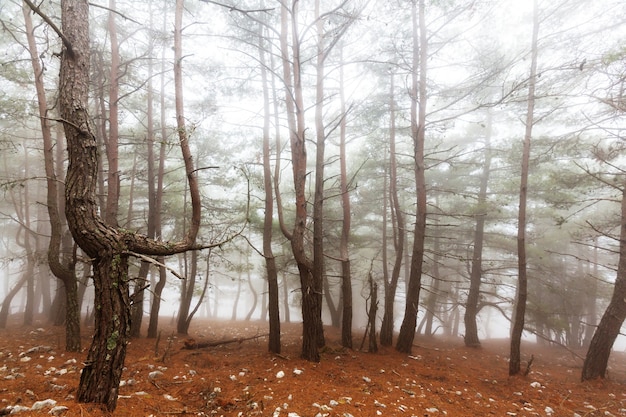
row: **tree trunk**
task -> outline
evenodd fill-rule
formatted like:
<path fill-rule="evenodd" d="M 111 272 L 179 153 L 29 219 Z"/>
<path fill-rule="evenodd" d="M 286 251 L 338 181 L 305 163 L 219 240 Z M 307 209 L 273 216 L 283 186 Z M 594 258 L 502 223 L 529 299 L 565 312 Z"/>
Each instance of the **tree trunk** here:
<path fill-rule="evenodd" d="M 89 12 L 87 0 L 62 0 L 62 31 L 64 35 L 59 88 L 59 105 L 67 139 L 69 159 L 66 180 L 66 215 L 72 236 L 88 257 L 92 258 L 96 307 L 96 329 L 81 377 L 77 395 L 78 401 L 103 403 L 110 412 L 115 409 L 117 401 L 117 391 L 123 366 L 130 321 L 130 303 L 128 291 L 128 257 L 131 252 L 152 256 L 165 256 L 197 248 L 195 241 L 200 223 L 201 209 L 198 186 L 186 132 L 183 127 L 178 129 L 181 149 L 192 202 L 191 224 L 183 240 L 179 242 L 169 242 L 155 241 L 141 235 L 107 225 L 99 215 L 96 194 L 99 157 L 97 142 L 87 110 L 90 63 Z M 182 12 L 182 1 L 178 0 L 177 5 Z M 177 78 L 177 85 L 180 81 L 180 74 Z"/>
<path fill-rule="evenodd" d="M 393 341 L 394 317 L 394 311 L 395 299 L 404 253 L 404 245 L 406 238 L 404 216 L 401 209 L 398 193 L 398 186 L 396 143 L 395 104 L 395 88 L 394 75 L 392 72 L 390 86 L 390 135 L 389 139 L 390 143 L 390 154 L 389 191 L 391 202 L 392 225 L 394 229 L 393 237 L 394 239 L 395 259 L 390 280 L 384 282 L 384 309 L 383 318 L 380 331 L 380 341 L 382 346 L 391 346 Z"/>
<path fill-rule="evenodd" d="M 526 213 L 527 197 L 528 175 L 532 132 L 534 120 L 535 89 L 537 78 L 537 44 L 539 24 L 537 0 L 534 0 L 533 31 L 531 49 L 531 66 L 529 79 L 528 102 L 525 133 L 523 145 L 520 191 L 517 244 L 518 256 L 518 274 L 517 297 L 513 317 L 510 352 L 509 375 L 515 375 L 520 372 L 521 360 L 521 339 L 524 328 L 527 294 L 526 232 Z"/>
<path fill-rule="evenodd" d="M 22 277 L 14 287 L 8 292 L 3 301 L 0 308 L 0 328 L 6 328 L 9 314 L 10 312 L 10 306 L 13 299 L 19 292 L 23 287 L 27 280 L 27 275 L 25 272 Z"/>
<path fill-rule="evenodd" d="M 350 196 L 348 187 L 347 168 L 346 142 L 347 128 L 347 113 L 345 100 L 344 81 L 343 50 L 341 48 L 340 87 L 340 110 L 342 117 L 340 124 L 340 142 L 339 146 L 340 160 L 340 184 L 342 211 L 342 230 L 340 242 L 341 276 L 342 323 L 341 329 L 342 339 L 342 346 L 352 349 L 353 345 L 352 334 L 352 321 L 353 317 L 351 267 L 348 248 L 350 239 L 351 219 L 351 211 Z"/>
<path fill-rule="evenodd" d="M 273 212 L 274 203 L 273 194 L 273 184 L 270 159 L 270 128 L 271 122 L 269 88 L 267 76 L 265 50 L 265 43 L 263 35 L 263 26 L 259 25 L 259 58 L 261 65 L 261 71 L 263 92 L 264 110 L 263 135 L 263 177 L 265 198 L 263 232 L 263 254 L 265 259 L 268 289 L 269 332 L 268 351 L 275 353 L 281 352 L 278 274 L 275 257 L 272 250 Z"/>
<path fill-rule="evenodd" d="M 427 52 L 428 42 L 425 24 L 425 0 L 419 0 L 419 14 L 416 0 L 412 5 L 413 49 L 413 63 L 411 101 L 411 134 L 414 142 L 415 176 L 417 203 L 413 248 L 404 317 L 397 340 L 396 349 L 401 352 L 410 353 L 412 348 L 415 332 L 419 302 L 423 264 L 426 224 L 426 192 L 424 154 L 426 103 L 426 79 L 428 53 Z M 419 83 L 418 80 L 418 63 L 419 65 Z"/>
<path fill-rule="evenodd" d="M 163 194 L 163 185 L 165 173 L 165 165 L 167 129 L 165 110 L 165 87 L 166 83 L 165 76 L 166 69 L 165 48 L 161 51 L 160 103 L 160 136 L 161 134 L 159 157 L 159 164 L 156 177 L 157 183 L 155 193 L 153 218 L 154 216 L 155 239 L 162 239 L 162 224 L 161 217 Z M 155 286 L 150 311 L 149 323 L 147 337 L 152 338 L 156 338 L 158 334 L 158 325 L 161 297 L 164 288 L 167 281 L 166 271 L 164 267 L 159 267 L 159 280 Z M 165 32 L 167 28 L 167 14 L 164 9 L 163 14 L 162 30 Z M 158 256 L 157 261 L 162 264 L 164 263 L 164 258 Z"/>
<path fill-rule="evenodd" d="M 470 286 L 465 307 L 464 323 L 465 327 L 464 344 L 469 347 L 476 347 L 480 346 L 480 341 L 478 336 L 477 317 L 479 310 L 479 306 L 480 288 L 482 280 L 482 257 L 484 237 L 484 231 L 486 212 L 487 189 L 491 167 L 491 150 L 490 146 L 491 128 L 491 113 L 489 110 L 487 119 L 483 171 L 481 176 L 475 217 L 476 219 L 476 225 L 474 233 L 474 243 L 470 276 Z"/>
<path fill-rule="evenodd" d="M 307 213 L 306 184 L 307 169 L 306 165 L 307 157 L 306 151 L 303 97 L 300 68 L 299 34 L 297 20 L 297 3 L 294 1 L 291 13 L 292 19 L 291 23 L 292 37 L 291 58 L 288 52 L 289 11 L 286 5 L 281 6 L 281 48 L 284 79 L 286 90 L 286 101 L 288 121 L 290 133 L 291 154 L 295 196 L 295 216 L 293 229 L 289 236 L 292 249 L 299 273 L 302 303 L 303 334 L 301 355 L 303 359 L 316 362 L 320 360 L 318 343 L 323 334 L 321 322 L 321 297 L 322 293 L 321 282 L 314 279 L 312 263 L 306 254 L 304 243 L 304 236 L 306 231 Z"/>
<path fill-rule="evenodd" d="M 114 410 L 117 402 L 119 381 L 123 370 L 130 327 L 130 307 L 128 274 L 128 257 L 116 253 L 103 254 L 93 261 L 93 267 L 95 292 L 98 296 L 94 308 L 95 312 L 94 341 L 90 347 L 85 365 L 82 371 L 77 396 L 78 402 L 95 402 L 105 404 L 108 410 Z"/>
<path fill-rule="evenodd" d="M 623 181 L 622 188 L 621 215 L 619 254 L 618 266 L 613 294 L 610 302 L 602 317 L 598 326 L 591 340 L 583 366 L 581 379 L 584 381 L 600 377 L 605 378 L 611 350 L 616 339 L 620 332 L 621 327 L 626 317 L 626 181 Z"/>
<path fill-rule="evenodd" d="M 120 58 L 115 19 L 116 0 L 109 0 L 108 24 L 107 28 L 110 37 L 111 51 L 111 56 L 109 82 L 109 126 L 106 153 L 108 164 L 107 187 L 106 215 L 105 219 L 108 224 L 114 227 L 118 225 L 118 218 L 120 187 L 119 164 L 119 151 L 118 147 L 119 127 L 118 123 L 119 75 Z"/>

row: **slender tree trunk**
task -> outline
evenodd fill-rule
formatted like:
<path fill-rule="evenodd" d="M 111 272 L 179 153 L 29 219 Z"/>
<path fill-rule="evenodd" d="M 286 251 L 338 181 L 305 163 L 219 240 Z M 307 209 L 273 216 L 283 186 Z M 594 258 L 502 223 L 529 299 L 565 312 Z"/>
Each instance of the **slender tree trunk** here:
<path fill-rule="evenodd" d="M 528 101 L 525 133 L 523 147 L 521 173 L 517 244 L 518 256 L 518 274 L 517 297 L 513 317 L 510 352 L 509 375 L 515 375 L 520 372 L 521 362 L 521 339 L 524 327 L 527 296 L 527 273 L 526 250 L 526 218 L 528 175 L 532 132 L 534 119 L 535 90 L 537 78 L 537 44 L 539 25 L 537 0 L 534 0 L 533 27 L 531 50 L 531 66 L 529 80 Z"/>
<path fill-rule="evenodd" d="M 160 102 L 160 134 L 161 138 L 160 142 L 159 161 L 158 171 L 156 176 L 157 182 L 154 203 L 154 228 L 155 238 L 159 240 L 162 238 L 162 222 L 161 217 L 163 194 L 163 185 L 165 173 L 165 163 L 167 134 L 165 108 L 165 87 L 166 83 L 165 76 L 165 47 L 161 52 Z M 166 271 L 164 267 L 159 267 L 159 279 L 155 286 L 150 310 L 150 314 L 147 337 L 152 338 L 156 338 L 158 334 L 158 325 L 161 297 L 164 288 L 167 281 Z M 163 18 L 162 27 L 164 33 L 167 28 L 167 17 L 166 8 L 168 1 L 164 0 Z M 164 257 L 157 257 L 157 261 L 162 264 L 164 263 Z"/>
<path fill-rule="evenodd" d="M 341 274 L 342 323 L 342 346 L 352 349 L 353 345 L 352 334 L 353 305 L 351 270 L 351 266 L 348 247 L 349 246 L 351 225 L 351 208 L 347 174 L 346 135 L 347 137 L 347 112 L 345 100 L 344 81 L 344 66 L 341 64 L 340 73 L 340 110 L 342 117 L 340 124 L 340 143 L 339 147 L 340 159 L 340 185 L 342 209 L 342 230 L 340 244 Z M 343 49 L 341 49 L 342 60 L 343 65 Z"/>
<path fill-rule="evenodd" d="M 0 307 L 0 328 L 2 329 L 6 328 L 9 315 L 10 311 L 10 306 L 13 299 L 19 292 L 24 286 L 27 280 L 27 275 L 28 274 L 24 273 L 16 285 L 9 291 L 7 293 Z"/>
<path fill-rule="evenodd" d="M 394 75 L 392 72 L 390 87 L 390 155 L 389 192 L 392 203 L 391 208 L 392 220 L 394 231 L 393 236 L 394 240 L 395 258 L 391 276 L 389 281 L 384 283 L 384 311 L 380 334 L 380 341 L 382 346 L 391 346 L 393 341 L 394 313 L 395 298 L 403 260 L 406 237 L 404 215 L 401 210 L 397 186 L 398 182 L 397 167 L 395 110 L 395 88 Z"/>
<path fill-rule="evenodd" d="M 109 81 L 109 125 L 106 155 L 108 162 L 107 186 L 106 221 L 110 226 L 118 226 L 118 218 L 120 187 L 119 164 L 119 151 L 118 147 L 119 127 L 118 121 L 119 77 L 120 58 L 116 24 L 115 20 L 116 0 L 109 0 L 108 24 L 107 28 L 110 36 L 111 52 L 110 72 Z"/>
<path fill-rule="evenodd" d="M 491 147 L 490 143 L 491 129 L 491 111 L 487 116 L 487 128 L 484 154 L 483 171 L 480 180 L 480 184 L 477 202 L 476 224 L 474 234 L 474 243 L 470 276 L 470 286 L 465 307 L 464 323 L 465 327 L 464 344 L 469 347 L 476 347 L 480 346 L 480 341 L 478 336 L 477 317 L 479 310 L 479 306 L 480 288 L 482 280 L 482 258 L 484 235 L 484 231 L 486 212 L 487 190 L 491 166 Z"/>
<path fill-rule="evenodd" d="M 263 239 L 263 254 L 265 259 L 268 289 L 269 332 L 268 351 L 279 354 L 281 350 L 280 331 L 280 320 L 278 274 L 275 257 L 272 250 L 274 201 L 273 194 L 273 184 L 270 157 L 270 131 L 271 121 L 269 87 L 266 67 L 265 44 L 263 33 L 263 26 L 259 24 L 259 58 L 261 66 L 264 108 L 263 137 L 263 175 L 265 199 L 264 208 Z"/>
<path fill-rule="evenodd" d="M 415 333 L 421 285 L 421 278 L 423 266 L 426 225 L 426 192 L 424 154 L 426 103 L 426 79 L 428 51 L 427 53 L 428 42 L 425 24 L 425 0 L 414 0 L 412 6 L 413 46 L 413 63 L 411 101 L 411 133 L 414 144 L 415 170 L 415 178 L 417 201 L 416 217 L 413 248 L 404 317 L 397 340 L 396 349 L 401 352 L 410 353 L 412 348 Z M 419 66 L 419 83 L 418 80 L 418 64 Z M 419 1 L 419 14 L 418 9 L 417 1 Z"/>
<path fill-rule="evenodd" d="M 291 58 L 288 53 L 289 11 L 286 5 L 281 6 L 281 48 L 284 79 L 286 90 L 286 101 L 288 121 L 290 129 L 290 138 L 295 198 L 295 215 L 293 231 L 289 235 L 293 254 L 299 271 L 302 302 L 303 336 L 301 357 L 307 360 L 316 362 L 320 360 L 318 346 L 323 334 L 321 323 L 321 281 L 317 281 L 314 276 L 312 263 L 306 253 L 304 245 L 304 238 L 306 230 L 307 214 L 306 183 L 307 169 L 306 164 L 307 158 L 305 136 L 305 126 L 303 96 L 301 81 L 299 33 L 297 19 L 298 13 L 296 1 L 291 11 L 291 29 L 292 33 Z"/>
<path fill-rule="evenodd" d="M 592 338 L 584 361 L 581 379 L 584 381 L 600 377 L 604 378 L 606 375 L 609 357 L 615 341 L 620 332 L 623 323 L 626 317 L 626 181 L 623 181 L 622 186 L 621 216 L 619 254 L 618 266 L 612 298 L 600 321 Z"/>

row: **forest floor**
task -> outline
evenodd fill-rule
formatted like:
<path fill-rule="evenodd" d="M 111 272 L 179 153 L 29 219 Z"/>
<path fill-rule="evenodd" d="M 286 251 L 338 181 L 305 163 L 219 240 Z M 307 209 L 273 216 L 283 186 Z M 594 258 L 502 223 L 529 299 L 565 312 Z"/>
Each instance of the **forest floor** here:
<path fill-rule="evenodd" d="M 411 355 L 401 354 L 390 348 L 380 348 L 378 354 L 340 348 L 339 330 L 328 328 L 326 333 L 327 347 L 323 349 L 320 363 L 310 363 L 299 358 L 301 325 L 297 324 L 282 324 L 282 355 L 267 352 L 267 323 L 194 320 L 189 333 L 196 343 L 237 341 L 193 350 L 183 349 L 186 338 L 164 330 L 158 344 L 155 339 L 134 339 L 129 345 L 115 416 L 341 416 L 582 416 L 626 416 L 626 353 L 613 352 L 608 379 L 581 383 L 582 352 L 570 352 L 562 348 L 523 344 L 522 351 L 525 362 L 534 356 L 528 376 L 508 377 L 508 340 L 486 340 L 481 348 L 465 348 L 461 339 L 417 338 Z M 0 411 L 24 409 L 16 415 L 107 416 L 97 405 L 77 403 L 74 398 L 78 384 L 81 365 L 90 342 L 90 329 L 84 329 L 83 353 L 64 353 L 64 329 L 47 325 L 25 327 L 12 325 L 0 331 Z M 361 340 L 355 337 L 355 348 L 359 347 Z M 43 407 L 38 411 L 32 410 L 34 404 Z"/>

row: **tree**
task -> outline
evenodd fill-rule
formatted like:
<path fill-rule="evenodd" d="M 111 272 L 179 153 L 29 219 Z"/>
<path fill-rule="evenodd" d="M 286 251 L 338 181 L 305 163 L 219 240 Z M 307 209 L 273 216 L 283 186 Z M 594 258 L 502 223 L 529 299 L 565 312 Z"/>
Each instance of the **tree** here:
<path fill-rule="evenodd" d="M 265 45 L 263 33 L 263 26 L 259 24 L 259 61 L 261 65 L 261 69 L 264 110 L 263 125 L 263 184 L 265 196 L 263 227 L 263 255 L 265 259 L 268 287 L 269 337 L 268 348 L 270 352 L 277 353 L 281 352 L 280 329 L 280 320 L 278 274 L 275 257 L 272 248 L 274 202 L 273 193 L 273 184 L 270 160 L 270 129 L 271 123 L 270 88 L 267 78 L 267 64 L 265 54 Z"/>
<path fill-rule="evenodd" d="M 464 319 L 465 329 L 464 342 L 467 347 L 475 347 L 480 346 L 476 318 L 479 310 L 480 288 L 483 272 L 482 260 L 483 256 L 484 231 L 485 227 L 487 193 L 491 166 L 491 144 L 490 140 L 492 123 L 491 113 L 487 114 L 487 129 L 484 148 L 484 158 L 478 194 L 476 212 L 475 214 L 476 222 L 474 233 L 470 278 L 470 286 L 466 303 Z"/>
<path fill-rule="evenodd" d="M 521 167 L 517 237 L 518 273 L 518 282 L 516 290 L 516 300 L 512 323 L 509 366 L 509 375 L 515 375 L 520 372 L 521 360 L 521 337 L 523 332 L 527 299 L 527 284 L 526 235 L 527 220 L 526 215 L 530 151 L 534 120 L 535 91 L 537 78 L 538 35 L 539 27 L 539 13 L 537 0 L 534 0 L 530 70 L 528 84 L 527 109 L 526 114 Z"/>
<path fill-rule="evenodd" d="M 393 232 L 393 244 L 395 251 L 395 258 L 392 271 L 389 280 L 385 279 L 384 286 L 384 312 L 380 332 L 380 341 L 383 346 L 391 346 L 393 339 L 394 315 L 394 306 L 398 283 L 401 271 L 406 235 L 404 215 L 401 208 L 398 190 L 398 176 L 396 144 L 396 114 L 394 73 L 389 74 L 391 79 L 390 86 L 389 102 L 390 114 L 389 141 L 389 158 L 390 162 L 389 177 L 389 194 Z"/>
<path fill-rule="evenodd" d="M 414 147 L 414 169 L 417 204 L 413 247 L 409 280 L 407 290 L 404 316 L 396 345 L 396 349 L 401 352 L 410 353 L 415 335 L 424 256 L 424 251 L 426 227 L 426 191 L 424 149 L 426 118 L 428 51 L 428 42 L 425 19 L 425 0 L 413 0 L 411 10 L 413 51 L 411 81 L 411 135 Z"/>
<path fill-rule="evenodd" d="M 622 188 L 619 247 L 619 258 L 614 289 L 612 297 L 609 305 L 605 311 L 592 338 L 584 361 L 581 378 L 583 381 L 606 376 L 608 361 L 613 345 L 620 331 L 622 325 L 626 317 L 626 181 L 622 181 Z"/>
<path fill-rule="evenodd" d="M 62 282 L 65 293 L 65 314 L 66 350 L 72 352 L 80 351 L 81 347 L 80 334 L 80 314 L 78 296 L 77 280 L 75 274 L 75 258 L 70 255 L 70 248 L 64 245 L 63 235 L 67 229 L 66 222 L 59 209 L 62 192 L 60 192 L 54 162 L 54 147 L 61 148 L 61 143 L 54 143 L 49 119 L 47 102 L 43 79 L 43 70 L 39 62 L 39 54 L 35 39 L 30 7 L 24 4 L 23 11 L 31 63 L 35 77 L 35 86 L 37 94 L 39 117 L 43 141 L 44 161 L 47 189 L 46 204 L 50 225 L 50 237 L 47 254 L 48 264 L 53 274 Z"/>
<path fill-rule="evenodd" d="M 110 412 L 116 408 L 119 383 L 123 368 L 130 327 L 130 306 L 128 268 L 129 256 L 133 254 L 144 256 L 163 256 L 183 252 L 192 248 L 200 225 L 200 208 L 199 193 L 184 121 L 180 118 L 178 131 L 192 202 L 191 225 L 184 239 L 179 242 L 166 242 L 156 241 L 130 231 L 116 228 L 105 223 L 98 213 L 96 193 L 99 157 L 96 139 L 88 112 L 88 95 L 90 60 L 89 5 L 85 0 L 63 0 L 62 5 L 62 35 L 63 45 L 59 89 L 59 105 L 67 139 L 69 160 L 66 179 L 66 215 L 72 236 L 81 248 L 92 260 L 94 288 L 96 300 L 94 336 L 81 375 L 77 398 L 81 402 L 103 403 Z M 178 0 L 176 7 L 182 9 L 182 0 Z M 180 75 L 180 59 L 175 64 Z"/>

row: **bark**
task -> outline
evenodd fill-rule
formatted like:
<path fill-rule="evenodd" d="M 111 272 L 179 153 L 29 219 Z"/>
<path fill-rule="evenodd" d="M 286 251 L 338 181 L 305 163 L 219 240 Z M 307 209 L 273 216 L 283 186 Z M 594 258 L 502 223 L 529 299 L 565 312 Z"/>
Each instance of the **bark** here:
<path fill-rule="evenodd" d="M 265 50 L 265 44 L 262 31 L 262 26 L 259 26 L 259 59 L 261 63 L 261 71 L 263 91 L 264 111 L 263 134 L 263 180 L 265 197 L 264 208 L 263 239 L 263 254 L 265 259 L 268 289 L 269 333 L 268 348 L 269 352 L 277 353 L 281 352 L 278 274 L 275 257 L 272 248 L 273 226 L 273 183 L 270 159 L 270 126 L 271 122 L 269 88 L 267 76 Z"/>
<path fill-rule="evenodd" d="M 27 280 L 27 275 L 28 274 L 24 273 L 18 282 L 7 294 L 1 304 L 0 309 L 0 328 L 6 328 L 7 323 L 10 310 L 10 306 L 13 299 L 19 292 L 25 284 Z"/>
<path fill-rule="evenodd" d="M 292 40 L 291 56 L 289 56 L 288 36 L 289 28 L 289 11 L 285 4 L 281 8 L 281 49 L 284 79 L 286 90 L 286 101 L 288 121 L 290 133 L 291 156 L 295 196 L 295 216 L 293 230 L 289 235 L 292 250 L 299 272 L 302 303 L 303 333 L 301 357 L 306 360 L 318 362 L 320 358 L 318 347 L 319 341 L 323 336 L 321 321 L 321 297 L 322 293 L 321 282 L 316 280 L 313 274 L 313 265 L 306 253 L 304 245 L 307 217 L 306 181 L 307 171 L 306 163 L 307 157 L 305 138 L 305 126 L 303 96 L 301 81 L 299 33 L 297 18 L 297 2 L 293 2 L 291 29 Z"/>
<path fill-rule="evenodd" d="M 406 238 L 404 215 L 401 210 L 397 186 L 398 182 L 396 144 L 395 105 L 394 89 L 395 90 L 394 74 L 392 72 L 390 87 L 390 156 L 389 193 L 392 201 L 391 208 L 392 220 L 394 231 L 393 235 L 394 239 L 395 259 L 390 279 L 384 281 L 384 310 L 380 333 L 380 341 L 382 346 L 391 346 L 393 338 L 394 316 L 394 309 L 395 299 L 404 253 L 404 245 Z"/>
<path fill-rule="evenodd" d="M 481 176 L 477 203 L 476 224 L 474 234 L 474 242 L 470 275 L 470 285 L 465 308 L 464 322 L 465 328 L 464 342 L 467 347 L 476 347 L 480 346 L 480 341 L 478 336 L 477 317 L 479 310 L 479 306 L 480 288 L 482 280 L 482 257 L 484 237 L 484 230 L 486 213 L 487 189 L 491 165 L 491 150 L 490 146 L 491 126 L 491 113 L 489 112 L 487 118 L 487 129 L 485 147 L 485 155 L 483 165 L 483 171 Z"/>
<path fill-rule="evenodd" d="M 72 235 L 85 254 L 92 260 L 96 304 L 95 309 L 95 332 L 81 376 L 77 397 L 80 402 L 95 402 L 105 404 L 109 412 L 116 408 L 120 376 L 123 368 L 130 323 L 130 299 L 128 291 L 128 257 L 130 253 L 138 253 L 149 256 L 163 256 L 183 252 L 196 247 L 195 242 L 200 222 L 200 206 L 199 193 L 187 137 L 183 129 L 179 129 L 180 145 L 192 201 L 192 222 L 184 238 L 178 242 L 163 242 L 110 226 L 99 216 L 96 194 L 99 157 L 97 142 L 88 112 L 88 94 L 90 63 L 90 48 L 88 3 L 84 0 L 63 0 L 62 4 L 62 31 L 67 39 L 62 52 L 59 91 L 59 105 L 67 139 L 69 160 L 66 179 L 66 215 Z M 177 2 L 182 10 L 182 1 Z"/>
<path fill-rule="evenodd" d="M 534 120 L 535 90 L 537 78 L 537 44 L 539 25 L 537 0 L 534 0 L 533 29 L 531 49 L 531 63 L 529 80 L 528 99 L 525 134 L 524 138 L 521 169 L 520 196 L 518 219 L 517 247 L 518 253 L 518 283 L 516 291 L 517 295 L 513 317 L 511 337 L 509 371 L 509 375 L 519 374 L 521 365 L 521 339 L 524 328 L 527 297 L 527 272 L 526 249 L 526 214 L 527 198 L 528 176 L 532 131 Z"/>
<path fill-rule="evenodd" d="M 181 297 L 178 314 L 177 325 L 177 332 L 184 335 L 188 334 L 189 324 L 190 322 L 189 313 L 194 294 L 196 278 L 198 255 L 198 251 L 192 251 L 191 255 L 191 259 L 189 262 L 189 271 L 186 275 L 186 279 L 182 281 L 181 292 Z M 185 255 L 185 271 L 187 271 L 187 260 Z M 239 286 L 241 281 L 239 278 Z"/>
<path fill-rule="evenodd" d="M 166 82 L 165 77 L 165 48 L 163 48 L 161 53 L 160 102 L 160 127 L 161 142 L 159 154 L 159 164 L 156 177 L 157 181 L 154 203 L 154 217 L 155 239 L 161 239 L 162 233 L 161 216 L 163 196 L 163 186 L 165 171 L 166 142 L 167 134 L 165 112 L 165 86 Z M 158 334 L 158 325 L 161 297 L 164 288 L 167 280 L 166 271 L 164 267 L 159 267 L 159 279 L 154 288 L 153 296 L 150 310 L 150 314 L 147 337 L 152 338 L 156 338 Z M 165 32 L 167 25 L 167 14 L 164 10 L 163 17 L 163 31 Z M 164 263 L 164 258 L 157 256 L 157 261 L 162 264 Z"/>
<path fill-rule="evenodd" d="M 109 0 L 108 24 L 107 28 L 110 37 L 111 51 L 110 73 L 109 80 L 109 126 L 106 153 L 108 164 L 106 214 L 105 220 L 110 226 L 118 226 L 119 194 L 120 196 L 119 158 L 118 140 L 119 134 L 118 116 L 119 82 L 119 69 L 120 63 L 119 48 L 115 18 L 116 0 Z"/>
<path fill-rule="evenodd" d="M 426 36 L 425 17 L 425 0 L 419 0 L 419 11 L 415 0 L 412 7 L 413 45 L 413 63 L 411 101 L 411 133 L 414 145 L 415 170 L 415 178 L 417 202 L 416 217 L 414 232 L 414 240 L 404 316 L 398 337 L 396 348 L 399 352 L 411 353 L 415 332 L 421 285 L 421 278 L 423 266 L 426 223 L 426 192 L 424 154 L 426 102 L 427 98 L 426 91 L 427 54 L 428 41 Z M 418 64 L 419 66 L 419 83 L 418 80 Z"/>
<path fill-rule="evenodd" d="M 368 312 L 369 343 L 369 352 L 374 353 L 378 351 L 378 346 L 376 340 L 376 320 L 378 305 L 378 287 L 376 283 L 373 279 L 371 273 L 369 275 L 370 297 L 370 304 Z"/>
<path fill-rule="evenodd" d="M 340 73 L 340 111 L 343 116 L 340 125 L 340 142 L 339 146 L 340 166 L 340 184 L 342 211 L 342 230 L 340 242 L 341 276 L 342 321 L 341 331 L 342 337 L 342 346 L 349 348 L 353 348 L 352 331 L 352 317 L 353 319 L 351 266 L 348 247 L 350 239 L 351 221 L 351 208 L 347 174 L 346 138 L 347 130 L 347 117 L 344 86 L 344 66 L 341 64 Z M 341 62 L 343 64 L 343 52 Z"/>
<path fill-rule="evenodd" d="M 621 218 L 619 248 L 619 257 L 617 273 L 612 298 L 599 323 L 589 345 L 583 366 L 581 378 L 583 381 L 598 378 L 603 378 L 606 376 L 609 357 L 614 343 L 620 332 L 621 327 L 626 317 L 626 180 L 622 185 Z"/>

